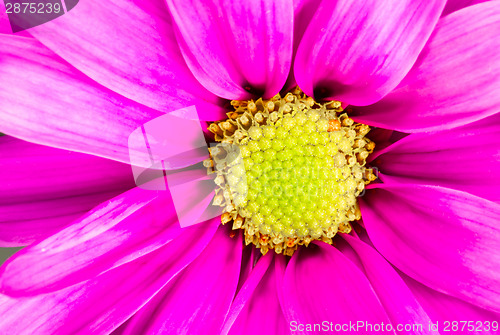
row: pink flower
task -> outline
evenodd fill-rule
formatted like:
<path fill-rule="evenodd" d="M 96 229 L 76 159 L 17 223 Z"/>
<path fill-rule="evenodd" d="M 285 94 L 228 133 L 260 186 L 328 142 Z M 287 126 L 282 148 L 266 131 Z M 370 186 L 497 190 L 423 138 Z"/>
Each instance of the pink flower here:
<path fill-rule="evenodd" d="M 500 0 L 468 6 L 475 1 L 414 0 L 360 1 L 206 1 L 187 0 L 119 1 L 86 0 L 60 18 L 28 31 L 33 37 L 0 34 L 0 110 L 2 138 L 0 213 L 0 246 L 27 246 L 0 268 L 0 334 L 153 333 L 211 334 L 302 333 L 312 324 L 343 325 L 360 321 L 373 325 L 423 325 L 406 333 L 437 333 L 453 321 L 474 321 L 463 332 L 493 333 L 500 311 L 500 120 L 498 112 L 500 103 Z M 230 227 L 220 226 L 220 217 L 186 229 L 179 226 L 169 192 L 146 191 L 132 186 L 127 138 L 139 126 L 166 113 L 194 104 L 204 121 L 223 120 L 227 101 L 273 96 L 296 85 L 317 99 L 340 100 L 350 107 L 354 120 L 376 127 L 372 138 L 378 145 L 370 163 L 380 169 L 380 183 L 371 184 L 361 202 L 362 221 L 352 233 L 336 236 L 334 247 L 320 242 L 301 248 L 290 258 L 270 252 L 261 258 L 259 250 L 243 246 L 240 232 L 230 238 Z M 192 179 L 193 195 L 203 179 Z M 198 205 L 190 210 L 199 214 L 206 208 Z M 359 333 L 374 332 L 361 327 Z"/>

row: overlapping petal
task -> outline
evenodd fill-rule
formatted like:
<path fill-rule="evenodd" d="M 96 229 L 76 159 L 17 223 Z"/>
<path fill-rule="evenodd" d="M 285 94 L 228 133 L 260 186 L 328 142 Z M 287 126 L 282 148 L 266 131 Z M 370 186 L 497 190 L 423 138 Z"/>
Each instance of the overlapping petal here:
<path fill-rule="evenodd" d="M 281 298 L 283 311 L 292 330 L 299 334 L 306 334 L 305 328 L 299 329 L 299 324 L 321 324 L 325 321 L 343 325 L 363 320 L 372 324 L 384 322 L 387 326 L 390 321 L 382 305 L 367 278 L 360 269 L 335 248 L 320 242 L 317 247 L 304 248 L 295 253 L 287 267 L 283 282 L 283 286 Z"/>
<path fill-rule="evenodd" d="M 11 334 L 83 334 L 96 333 L 105 334 L 110 333 L 134 314 L 201 253 L 210 241 L 215 233 L 216 225 L 207 225 L 190 228 L 171 243 L 152 253 L 105 273 L 90 280 L 52 293 L 38 295 L 33 297 L 13 298 L 0 294 L 0 329 Z"/>
<path fill-rule="evenodd" d="M 262 255 L 257 248 L 244 248 L 242 254 L 242 263 L 240 271 L 240 276 L 238 284 L 237 293 L 241 290 L 247 279 L 252 272 L 256 264 Z"/>
<path fill-rule="evenodd" d="M 359 257 L 362 264 L 362 269 L 365 273 L 376 293 L 389 317 L 393 325 L 413 325 L 415 324 L 428 325 L 430 321 L 429 317 L 418 301 L 396 271 L 387 262 L 382 256 L 371 247 L 360 240 L 349 235 L 343 234 L 342 236 L 354 250 Z M 412 329 L 412 332 L 405 331 L 403 327 L 403 331 L 398 331 L 398 334 L 439 334 L 439 332 L 434 332 L 427 329 Z"/>
<path fill-rule="evenodd" d="M 443 330 L 448 323 L 451 330 L 451 323 L 456 321 L 462 334 L 496 334 L 498 329 L 494 330 L 491 323 L 495 321 L 500 322 L 500 315 L 483 309 L 463 301 L 457 298 L 438 292 L 402 274 L 402 277 L 431 318 L 433 324 L 438 324 L 439 329 Z"/>
<path fill-rule="evenodd" d="M 107 1 L 88 0 L 62 18 L 31 30 L 38 40 L 0 35 L 0 43 L 5 51 L 0 57 L 0 78 L 5 87 L 0 93 L 1 131 L 38 143 L 128 162 L 129 148 L 128 135 L 147 121 L 177 109 L 195 104 L 203 120 L 222 117 L 219 98 L 238 99 L 259 95 L 270 98 L 282 88 L 289 73 L 293 50 L 299 49 L 295 65 L 298 83 L 310 95 L 338 99 L 357 105 L 377 104 L 356 110 L 360 122 L 411 132 L 451 128 L 478 121 L 470 125 L 438 133 L 413 134 L 380 151 L 376 164 L 383 170 L 386 184 L 373 185 L 362 202 L 363 220 L 374 244 L 390 262 L 415 279 L 443 293 L 435 292 L 409 278 L 400 279 L 395 271 L 372 247 L 355 237 L 345 235 L 349 251 L 320 243 L 295 253 L 285 271 L 285 257 L 264 256 L 253 269 L 253 253 L 241 264 L 241 235 L 229 240 L 227 226 L 215 231 L 220 219 L 182 230 L 174 214 L 186 212 L 190 222 L 200 218 L 213 196 L 213 182 L 199 177 L 193 184 L 169 183 L 171 190 L 200 204 L 175 206 L 169 194 L 134 189 L 102 205 L 68 228 L 19 252 L 0 271 L 0 291 L 12 296 L 0 296 L 0 329 L 13 333 L 110 333 L 126 321 L 119 333 L 198 333 L 251 334 L 265 330 L 287 335 L 292 325 L 329 322 L 336 324 L 361 321 L 378 324 L 425 323 L 432 321 L 448 320 L 447 308 L 457 317 L 473 316 L 479 320 L 494 318 L 500 310 L 499 205 L 468 193 L 497 201 L 499 150 L 497 116 L 500 92 L 500 64 L 495 56 L 500 50 L 496 32 L 500 30 L 500 0 L 465 8 L 442 19 L 428 44 L 424 47 L 443 9 L 445 0 L 321 1 L 286 1 L 278 0 L 204 2 L 199 0 Z M 0 230 L 2 214 L 26 219 L 35 211 L 38 218 L 58 213 L 48 231 L 55 230 L 99 199 L 130 185 L 115 178 L 126 166 L 95 157 L 48 148 L 40 149 L 43 159 L 27 153 L 27 162 L 18 171 L 4 170 L 5 175 L 22 176 L 50 157 L 56 157 L 43 167 L 35 184 L 7 184 L 13 196 L 0 196 L 9 207 L 0 209 Z M 27 220 L 27 235 L 0 231 L 0 242 L 19 243 L 47 235 Z M 473 1 L 450 0 L 444 13 L 466 6 Z M 143 148 L 130 148 L 143 158 L 149 158 Z M 412 183 L 446 186 L 456 190 L 418 185 Z M 64 177 L 53 166 L 72 172 Z M 27 205 L 14 202 L 20 199 L 36 202 Z M 463 300 L 490 310 L 482 311 Z"/>
<path fill-rule="evenodd" d="M 466 124 L 496 113 L 500 111 L 500 41 L 497 37 L 500 30 L 500 1 L 490 1 L 463 9 L 441 19 L 429 41 L 420 55 L 415 65 L 397 88 L 376 104 L 357 109 L 358 116 L 354 118 L 358 122 L 406 132 L 419 132 L 448 129 Z"/>
<path fill-rule="evenodd" d="M 303 37 L 296 55 L 294 67 L 297 83 L 308 95 L 339 100 L 353 105 L 366 105 L 374 103 L 395 88 L 411 68 L 432 32 L 446 1 L 404 0 L 396 0 L 374 1 L 370 0 L 356 1 L 343 0 L 337 1 L 323 0 Z"/>
<path fill-rule="evenodd" d="M 128 165 L 97 157 L 35 144 L 7 136 L 0 136 L 0 148 L 2 152 L 0 159 L 1 168 L 0 174 L 2 189 L 0 200 L 2 204 L 22 202 L 28 202 L 58 198 L 65 198 L 73 196 L 110 191 L 123 191 L 135 186 L 131 169 Z"/>
<path fill-rule="evenodd" d="M 500 134 L 500 113 L 465 126 L 445 131 L 433 133 L 412 134 L 384 149 L 372 163 L 380 169 L 382 179 L 386 182 L 392 181 L 442 186 L 467 192 L 496 202 L 500 201 Z"/>
<path fill-rule="evenodd" d="M 0 34 L 4 34 L 11 33 L 12 31 L 8 17 L 6 9 L 5 4 L 3 1 L 1 4 L 0 2 Z"/>
<path fill-rule="evenodd" d="M 163 114 L 127 99 L 97 84 L 76 70 L 34 39 L 0 34 L 0 43 L 2 50 L 0 57 L 0 81 L 3 85 L 0 94 L 0 131 L 19 138 L 44 145 L 92 154 L 124 162 L 129 162 L 128 136 L 144 123 Z M 145 156 L 144 160 L 149 160 L 149 155 L 141 148 L 129 148 L 138 157 Z"/>
<path fill-rule="evenodd" d="M 442 14 L 442 16 L 445 16 L 463 8 L 464 8 L 480 3 L 485 2 L 491 0 L 447 0 L 447 2 Z"/>
<path fill-rule="evenodd" d="M 428 286 L 439 291 L 459 298 L 481 307 L 498 312 L 500 311 L 500 226 L 500 205 L 466 193 L 440 187 L 405 184 L 378 184 L 361 199 L 361 209 L 364 224 L 373 243 L 383 256 L 399 269 L 411 277 Z"/>
<path fill-rule="evenodd" d="M 97 157 L 38 145 L 26 142 L 7 136 L 1 136 L 0 141 L 0 148 L 2 152 L 0 159 L 0 183 L 2 187 L 0 198 L 0 246 L 14 246 L 27 245 L 54 233 L 102 202 L 106 201 L 134 186 L 130 166 Z"/>
<path fill-rule="evenodd" d="M 293 0 L 294 10 L 294 32 L 293 36 L 294 40 L 294 52 L 295 54 L 304 34 L 319 7 L 321 3 L 321 0 Z"/>
<path fill-rule="evenodd" d="M 214 197 L 216 185 L 212 179 L 206 178 L 207 176 L 178 185 L 169 184 L 169 189 L 172 195 L 175 208 L 179 221 L 181 227 L 190 226 L 221 215 L 224 212 L 218 207 L 210 205 Z"/>
<path fill-rule="evenodd" d="M 67 228 L 38 243 L 24 249 L 4 264 L 1 270 L 0 288 L 2 292 L 17 296 L 30 295 L 57 290 L 91 278 L 118 265 L 131 261 L 164 245 L 180 234 L 182 230 L 177 222 L 175 211 L 168 192 L 147 191 L 135 188 L 101 205 Z"/>
<path fill-rule="evenodd" d="M 114 0 L 106 1 L 88 0 L 81 2 L 67 14 L 53 21 L 29 30 L 31 34 L 80 71 L 107 88 L 122 95 L 127 98 L 163 112 L 168 112 L 195 104 L 201 110 L 205 110 L 205 116 L 211 119 L 224 115 L 217 106 L 217 97 L 204 89 L 191 74 L 183 59 L 176 41 L 173 27 L 164 0 L 145 1 L 137 0 Z"/>
<path fill-rule="evenodd" d="M 213 2 L 197 0 L 166 0 L 178 29 L 177 37 L 187 63 L 196 78 L 210 91 L 223 98 L 240 100 L 252 96 L 249 92 L 269 98 L 278 93 L 284 84 L 289 72 L 292 54 L 293 7 L 289 1 L 279 0 L 238 1 L 230 0 L 220 0 Z"/>
<path fill-rule="evenodd" d="M 321 0 L 293 0 L 294 12 L 293 39 L 293 47 L 292 64 L 294 63 L 295 57 L 301 40 L 306 30 L 314 16 L 318 8 L 321 3 Z M 283 88 L 283 91 L 288 91 L 293 89 L 297 84 L 295 77 L 293 65 L 290 70 L 289 76 Z"/>
<path fill-rule="evenodd" d="M 127 327 L 125 334 L 136 334 L 140 333 L 155 334 L 167 333 L 190 334 L 218 334 L 235 294 L 241 261 L 241 234 L 234 240 L 228 238 L 228 227 L 220 227 L 215 236 L 200 256 L 192 263 L 173 281 L 136 314 Z"/>
<path fill-rule="evenodd" d="M 260 259 L 235 299 L 232 305 L 221 334 L 254 334 L 264 329 L 270 333 L 275 334 L 290 334 L 289 330 L 283 315 L 277 293 L 278 289 L 275 274 L 276 269 L 274 265 L 272 253 L 268 253 Z"/>

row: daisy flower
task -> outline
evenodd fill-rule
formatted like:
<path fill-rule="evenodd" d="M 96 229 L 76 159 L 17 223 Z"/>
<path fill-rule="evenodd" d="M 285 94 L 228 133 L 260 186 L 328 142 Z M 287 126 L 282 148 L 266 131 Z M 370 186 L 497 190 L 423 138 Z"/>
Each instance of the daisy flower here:
<path fill-rule="evenodd" d="M 204 1 L 198 0 L 104 1 L 86 0 L 60 18 L 17 35 L 0 33 L 0 118 L 1 171 L 0 246 L 26 246 L 0 267 L 0 333 L 19 334 L 252 334 L 256 333 L 301 334 L 320 332 L 437 334 L 446 332 L 497 333 L 500 308 L 500 172 L 500 38 L 500 1 L 441 0 L 327 1 L 312 0 Z M 173 183 L 169 183 L 170 192 L 135 188 L 129 157 L 147 161 L 150 156 L 136 143 L 128 141 L 130 134 L 148 122 L 195 105 L 207 141 L 219 143 L 202 155 L 184 156 L 166 169 L 181 182 L 187 216 L 202 219 L 209 208 L 219 208 L 224 214 L 189 227 L 180 226 Z M 164 149 L 176 150 L 174 141 Z M 231 159 L 231 147 L 239 152 Z"/>

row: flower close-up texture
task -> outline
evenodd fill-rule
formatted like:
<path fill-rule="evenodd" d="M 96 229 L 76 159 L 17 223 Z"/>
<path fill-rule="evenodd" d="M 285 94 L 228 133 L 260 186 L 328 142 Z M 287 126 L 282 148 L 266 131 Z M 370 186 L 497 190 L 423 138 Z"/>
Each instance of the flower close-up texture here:
<path fill-rule="evenodd" d="M 18 33 L 11 33 L 7 16 L 0 18 L 0 248 L 19 248 L 0 268 L 0 334 L 428 334 L 497 334 L 500 327 L 500 1 L 428 0 L 82 0 L 63 16 Z M 148 189 L 138 181 L 130 166 L 152 155 L 128 138 L 135 130 L 168 114 L 187 118 L 183 111 L 194 106 L 207 150 L 191 150 L 188 130 L 165 124 L 162 151 L 176 154 L 161 161 L 167 189 Z"/>

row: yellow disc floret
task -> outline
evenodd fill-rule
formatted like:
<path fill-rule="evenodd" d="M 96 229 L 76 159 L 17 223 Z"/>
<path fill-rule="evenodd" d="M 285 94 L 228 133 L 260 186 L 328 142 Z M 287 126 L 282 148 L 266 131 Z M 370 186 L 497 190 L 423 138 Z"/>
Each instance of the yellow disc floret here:
<path fill-rule="evenodd" d="M 321 240 L 330 243 L 337 232 L 349 232 L 351 228 L 349 222 L 360 219 L 360 213 L 356 198 L 364 189 L 365 185 L 375 179 L 371 169 L 365 168 L 366 159 L 374 148 L 374 143 L 365 137 L 369 130 L 368 126 L 356 123 L 344 113 L 338 101 L 318 103 L 297 88 L 282 98 L 278 95 L 269 100 L 231 101 L 235 111 L 228 113 L 228 120 L 211 124 L 209 129 L 221 143 L 211 149 L 211 159 L 204 164 L 218 176 L 214 180 L 218 185 L 214 205 L 224 207 L 225 213 L 222 217 L 222 223 L 233 221 L 233 229 L 244 229 L 246 244 L 254 243 L 265 254 L 270 248 L 278 253 L 293 254 L 298 245 L 307 245 L 313 240 Z"/>

